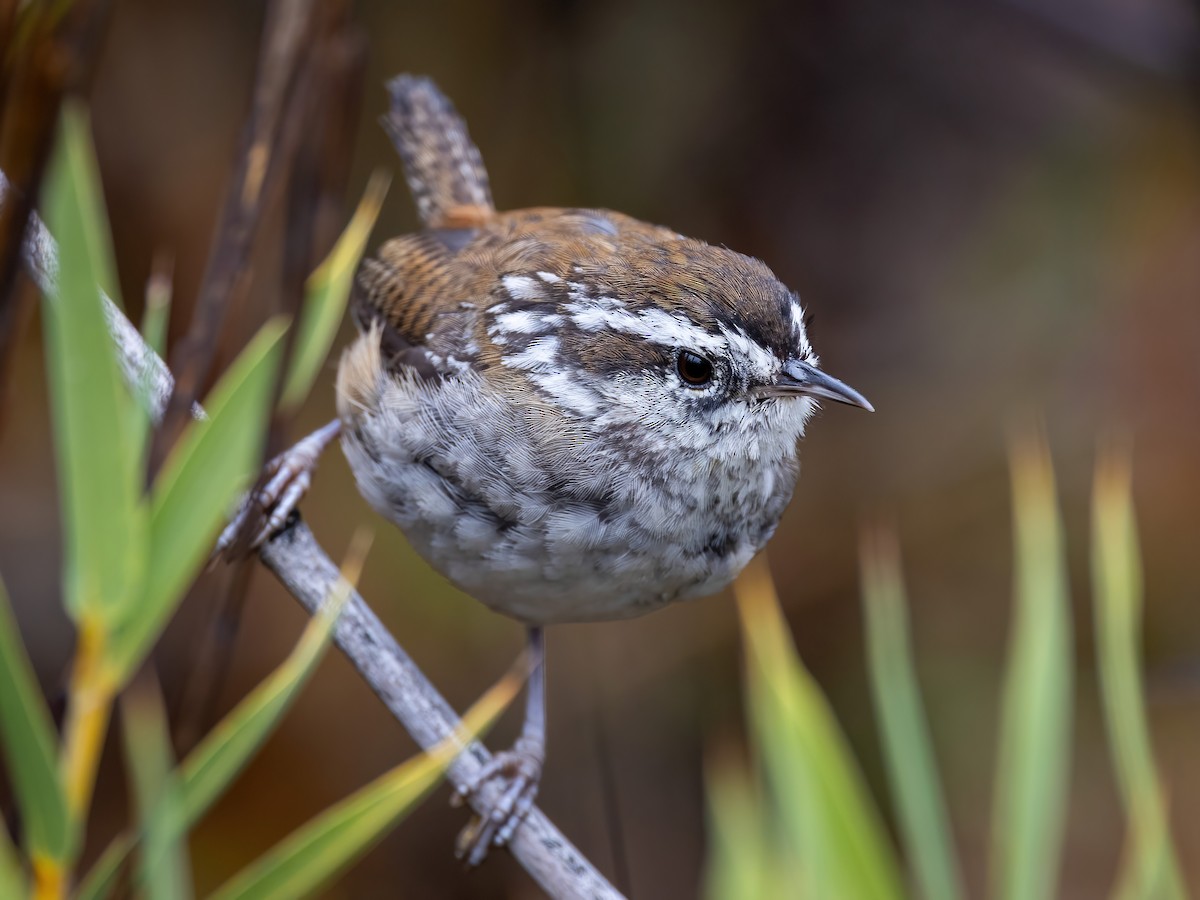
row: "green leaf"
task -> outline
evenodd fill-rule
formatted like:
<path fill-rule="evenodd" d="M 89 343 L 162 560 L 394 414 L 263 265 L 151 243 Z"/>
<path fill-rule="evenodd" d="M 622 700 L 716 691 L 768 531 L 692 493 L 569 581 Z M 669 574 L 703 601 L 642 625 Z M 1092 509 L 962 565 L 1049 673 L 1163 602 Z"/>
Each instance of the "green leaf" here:
<path fill-rule="evenodd" d="M 1092 574 L 1095 594 L 1097 659 L 1104 714 L 1120 792 L 1130 826 L 1124 870 L 1119 879 L 1118 896 L 1165 898 L 1184 898 L 1186 893 L 1177 855 L 1172 842 L 1162 782 L 1154 758 L 1144 700 L 1139 647 L 1143 584 L 1131 485 L 1131 470 L 1128 455 L 1111 449 L 1100 456 L 1093 494 Z"/>
<path fill-rule="evenodd" d="M 0 821 L 0 897 L 7 897 L 16 898 L 25 896 L 27 889 L 27 881 L 26 874 L 7 827 L 4 823 Z"/>
<path fill-rule="evenodd" d="M 171 267 L 169 261 L 165 262 L 156 259 L 152 272 L 147 282 L 145 294 L 145 304 L 141 329 L 141 334 L 147 346 L 161 357 L 165 357 L 172 294 Z"/>
<path fill-rule="evenodd" d="M 743 769 L 730 763 L 709 766 L 706 781 L 706 795 L 708 806 L 709 853 L 705 876 L 705 896 L 710 900 L 741 900 L 747 898 L 766 900 L 796 897 L 797 880 L 786 872 L 784 859 L 772 833 L 772 820 L 759 788 Z"/>
<path fill-rule="evenodd" d="M 446 768 L 474 737 L 485 731 L 499 717 L 519 690 L 529 669 L 524 659 L 521 671 L 511 671 L 487 692 L 463 718 L 462 728 L 429 752 L 404 763 L 317 816 L 240 873 L 214 894 L 212 900 L 266 900 L 272 898 L 291 900 L 314 894 L 370 849 L 398 824 L 437 783 Z"/>
<path fill-rule="evenodd" d="M 163 840 L 182 840 L 213 803 L 220 797 L 272 732 L 322 658 L 338 618 L 359 577 L 370 542 L 369 532 L 359 532 L 352 541 L 339 581 L 317 615 L 309 622 L 288 659 L 243 700 L 198 744 L 179 767 L 172 802 L 175 814 L 159 816 L 172 830 L 162 835 Z M 75 900 L 100 900 L 110 894 L 126 858 L 145 835 L 145 827 L 137 838 L 128 833 L 117 836 L 88 874 Z"/>
<path fill-rule="evenodd" d="M 192 896 L 190 870 L 184 831 L 180 826 L 182 815 L 178 781 L 172 769 L 172 756 L 166 718 L 157 684 L 150 675 L 143 675 L 122 695 L 121 706 L 127 768 L 134 790 L 135 803 L 143 837 L 139 862 L 139 895 L 155 900 L 184 900 Z"/>
<path fill-rule="evenodd" d="M 75 102 L 64 104 L 59 140 L 50 167 L 47 188 L 47 221 L 59 240 L 58 298 L 46 297 L 44 309 L 47 360 L 55 425 L 55 442 L 65 534 L 65 591 L 68 610 L 76 619 L 89 616 L 110 624 L 137 595 L 145 558 L 145 511 L 141 504 L 140 455 L 132 444 L 138 412 L 123 386 L 96 285 L 114 286 L 108 231 L 85 112 Z"/>
<path fill-rule="evenodd" d="M 0 735 L 10 777 L 25 827 L 28 855 L 32 858 L 61 858 L 66 851 L 68 842 L 66 802 L 58 777 L 57 742 L 51 719 L 19 634 L 4 586 L 0 582 Z"/>
<path fill-rule="evenodd" d="M 1015 607 L 1003 693 L 993 816 L 991 872 L 993 896 L 1007 900 L 1041 900 L 1055 895 L 1064 828 L 1066 797 L 1068 793 L 1072 707 L 1072 637 L 1063 541 L 1048 450 L 1040 437 L 1028 437 L 1015 445 L 1012 457 L 1016 558 Z"/>
<path fill-rule="evenodd" d="M 340 579 L 318 615 L 311 620 L 289 657 L 263 682 L 242 700 L 204 739 L 188 756 L 181 768 L 183 827 L 190 828 L 221 795 L 275 728 L 312 673 L 327 647 L 338 618 L 360 574 L 369 543 L 366 533 L 360 533 L 353 541 Z"/>
<path fill-rule="evenodd" d="M 124 832 L 117 835 L 111 842 L 83 879 L 75 895 L 73 900 L 104 900 L 111 895 L 117 886 L 123 865 L 137 843 L 131 833 Z"/>
<path fill-rule="evenodd" d="M 258 469 L 282 335 L 286 324 L 278 317 L 265 324 L 218 383 L 206 404 L 209 418 L 192 422 L 167 459 L 151 491 L 150 546 L 143 599 L 113 638 L 111 663 L 119 676 L 126 677 L 136 668 L 169 619 L 212 548 L 214 537 L 239 492 L 243 490 Z"/>
<path fill-rule="evenodd" d="M 766 781 L 779 812 L 784 831 L 798 855 L 805 897 L 901 898 L 901 877 L 881 820 L 832 713 L 817 684 L 799 660 L 777 600 L 764 557 L 753 560 L 735 584 L 747 657 L 749 703 L 757 751 L 763 760 Z"/>
<path fill-rule="evenodd" d="M 329 255 L 307 280 L 303 307 L 295 337 L 292 360 L 279 405 L 285 410 L 294 410 L 307 396 L 323 362 L 326 358 L 343 317 L 355 274 L 388 188 L 390 176 L 378 169 L 371 177 L 363 197 L 353 217 Z"/>
<path fill-rule="evenodd" d="M 882 729 L 885 763 L 897 809 L 902 837 L 923 897 L 927 900 L 952 900 L 963 896 L 962 880 L 953 856 L 944 802 L 913 663 L 906 602 L 894 535 L 882 533 L 863 541 L 861 559 L 872 693 L 876 714 Z"/>

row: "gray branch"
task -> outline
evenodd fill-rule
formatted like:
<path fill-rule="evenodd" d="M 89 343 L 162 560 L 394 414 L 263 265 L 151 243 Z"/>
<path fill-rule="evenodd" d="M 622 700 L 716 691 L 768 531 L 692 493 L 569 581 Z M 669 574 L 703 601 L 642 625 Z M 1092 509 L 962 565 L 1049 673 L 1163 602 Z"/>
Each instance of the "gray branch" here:
<path fill-rule="evenodd" d="M 423 749 L 431 749 L 455 731 L 461 722 L 456 713 L 414 663 L 357 592 L 352 593 L 335 631 L 335 641 L 379 698 Z M 512 855 L 551 897 L 585 900 L 620 900 L 621 895 L 536 807 L 522 823 L 510 845 Z M 319 609 L 338 580 L 339 571 L 303 523 L 298 522 L 260 549 L 261 559 L 310 615 Z M 160 418 L 172 393 L 173 377 L 163 361 L 150 349 L 116 304 L 101 290 L 109 328 L 119 353 L 123 374 L 134 393 L 147 395 L 154 419 Z M 56 243 L 36 213 L 32 216 L 21 252 L 26 269 L 44 293 L 53 298 L 57 290 L 58 256 Z M 451 764 L 446 777 L 457 787 L 465 786 L 491 757 L 485 747 L 475 742 Z M 499 799 L 500 786 L 486 782 L 471 800 L 486 809 Z M 4 202 L 10 184 L 0 172 L 0 205 Z M 198 406 L 192 411 L 199 417 L 205 414 Z"/>
<path fill-rule="evenodd" d="M 151 418 L 157 423 L 161 418 L 174 388 L 174 380 L 165 363 L 143 340 L 139 332 L 130 322 L 119 307 L 104 290 L 100 289 L 104 312 L 111 336 L 118 350 L 118 358 L 125 380 L 137 396 L 145 396 Z M 46 296 L 57 297 L 58 279 L 58 249 L 56 241 L 37 214 L 33 213 L 28 224 L 22 248 L 22 260 L 29 275 Z M 0 170 L 0 206 L 6 201 L 11 186 L 7 178 Z M 204 418 L 206 414 L 198 404 L 191 411 L 196 418 Z"/>

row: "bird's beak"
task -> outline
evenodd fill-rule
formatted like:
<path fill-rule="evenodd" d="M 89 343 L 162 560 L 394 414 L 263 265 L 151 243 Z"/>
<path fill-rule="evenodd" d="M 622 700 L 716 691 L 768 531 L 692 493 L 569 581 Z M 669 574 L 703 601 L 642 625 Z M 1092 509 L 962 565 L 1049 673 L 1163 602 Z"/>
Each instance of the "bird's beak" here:
<path fill-rule="evenodd" d="M 874 408 L 864 396 L 843 382 L 823 372 L 811 364 L 797 360 L 792 360 L 787 363 L 774 384 L 760 388 L 760 397 L 779 397 L 791 395 L 807 395 L 830 399 L 838 402 L 860 407 L 873 413 Z"/>

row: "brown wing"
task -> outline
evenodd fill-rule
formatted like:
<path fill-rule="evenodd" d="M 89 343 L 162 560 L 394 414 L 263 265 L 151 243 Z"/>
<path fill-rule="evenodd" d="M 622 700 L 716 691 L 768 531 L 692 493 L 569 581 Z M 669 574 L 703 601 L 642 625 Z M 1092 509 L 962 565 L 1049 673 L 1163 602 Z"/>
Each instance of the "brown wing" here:
<path fill-rule="evenodd" d="M 502 301 L 510 311 L 531 305 L 557 304 L 568 299 L 567 283 L 583 272 L 600 273 L 626 255 L 637 257 L 647 247 L 660 247 L 677 237 L 673 232 L 606 210 L 538 208 L 496 214 L 474 229 L 436 229 L 390 240 L 361 265 L 351 306 L 359 328 L 365 331 L 375 322 L 382 326 L 384 359 L 394 366 L 410 365 L 427 374 L 451 370 L 454 362 L 490 368 L 498 362 L 499 352 L 487 335 L 487 308 Z M 508 275 L 530 276 L 549 273 L 555 284 L 541 283 L 539 295 L 512 295 L 505 284 Z"/>
<path fill-rule="evenodd" d="M 450 231 L 406 235 L 388 241 L 380 248 L 377 256 L 364 259 L 359 269 L 350 303 L 354 320 L 361 331 L 366 331 L 376 322 L 381 328 L 383 357 L 391 369 L 402 365 L 411 366 L 427 377 L 436 374 L 439 368 L 430 355 L 427 337 L 448 299 L 448 290 L 454 278 L 454 256 L 464 240 L 469 241 L 471 235 Z"/>

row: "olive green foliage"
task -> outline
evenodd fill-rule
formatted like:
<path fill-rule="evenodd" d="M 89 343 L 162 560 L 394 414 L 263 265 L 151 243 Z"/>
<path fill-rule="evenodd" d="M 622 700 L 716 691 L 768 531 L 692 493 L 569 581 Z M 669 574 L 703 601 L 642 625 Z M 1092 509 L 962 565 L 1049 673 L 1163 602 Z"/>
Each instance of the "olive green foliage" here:
<path fill-rule="evenodd" d="M 152 427 L 138 395 L 146 385 L 123 385 L 98 286 L 115 298 L 116 283 L 106 217 L 84 110 L 68 103 L 46 185 L 46 219 L 59 240 L 58 289 L 42 304 L 64 530 L 63 603 L 79 631 L 65 731 L 56 733 L 5 595 L 0 585 L 0 746 L 24 824 L 21 846 L 0 826 L 0 896 L 105 898 L 115 889 L 131 856 L 137 861 L 128 871 L 139 896 L 182 899 L 193 894 L 186 834 L 230 785 L 280 721 L 323 655 L 366 554 L 367 540 L 355 539 L 341 581 L 286 660 L 224 718 L 183 761 L 175 761 L 165 712 L 147 658 L 209 554 L 221 525 L 258 470 L 287 324 L 273 318 L 253 338 L 203 403 L 207 416 L 189 423 L 151 484 L 145 485 L 144 462 Z M 373 845 L 422 798 L 472 732 L 463 732 L 435 753 L 413 760 L 319 817 L 224 888 L 221 896 L 294 897 L 313 892 Z M 294 405 L 305 396 L 341 321 L 353 273 L 387 185 L 377 177 L 352 224 L 310 282 L 288 381 L 287 403 Z M 132 794 L 133 821 L 81 878 L 75 871 L 98 761 L 114 703 L 119 710 Z M 475 730 L 490 724 L 520 687 L 521 673 L 509 674 L 467 720 Z M 158 282 L 149 293 L 144 329 L 152 346 L 162 347 L 170 288 Z"/>
<path fill-rule="evenodd" d="M 870 532 L 862 547 L 862 570 L 870 676 L 904 870 L 849 749 L 817 686 L 798 658 L 778 606 L 764 561 L 750 567 L 736 586 L 746 646 L 746 694 L 754 765 L 750 770 L 724 759 L 709 769 L 710 857 L 705 891 L 710 898 L 921 898 L 951 900 L 965 897 L 915 673 L 896 541 L 887 531 Z M 1015 542 L 1014 611 L 1002 700 L 993 814 L 989 896 L 1013 900 L 1058 897 L 1071 747 L 1073 643 L 1062 530 L 1049 454 L 1040 438 L 1019 441 L 1012 450 Z M 1107 727 L 1128 824 L 1127 843 L 1113 896 L 1123 900 L 1178 900 L 1187 896 L 1169 831 L 1166 796 L 1151 750 L 1138 653 L 1141 579 L 1127 455 L 1108 453 L 1098 467 L 1094 502 L 1092 549 L 1098 673 Z"/>

